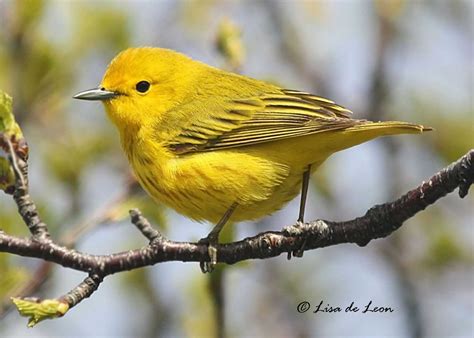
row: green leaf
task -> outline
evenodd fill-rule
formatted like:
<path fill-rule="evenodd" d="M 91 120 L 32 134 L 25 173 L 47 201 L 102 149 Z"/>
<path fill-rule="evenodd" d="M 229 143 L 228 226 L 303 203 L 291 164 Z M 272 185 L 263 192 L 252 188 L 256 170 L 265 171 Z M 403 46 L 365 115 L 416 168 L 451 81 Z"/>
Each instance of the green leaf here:
<path fill-rule="evenodd" d="M 15 176 L 13 171 L 11 167 L 10 166 L 10 161 L 3 157 L 0 147 L 0 190 L 6 191 L 15 184 Z"/>
<path fill-rule="evenodd" d="M 0 90 L 0 133 L 8 134 L 14 132 L 17 127 L 12 113 L 12 98 L 4 92 Z"/>
<path fill-rule="evenodd" d="M 53 319 L 58 317 L 62 317 L 69 309 L 69 305 L 63 301 L 61 301 L 54 299 L 48 299 L 41 301 L 35 298 L 11 298 L 21 316 L 29 317 L 28 327 L 33 327 L 39 322 L 46 319 Z"/>
<path fill-rule="evenodd" d="M 7 143 L 7 140 L 17 141 L 22 139 L 23 137 L 21 130 L 15 121 L 12 111 L 12 98 L 4 92 L 0 90 L 0 189 L 5 191 L 10 187 L 14 185 L 15 177 L 13 170 L 10 165 L 8 157 L 9 147 Z"/>

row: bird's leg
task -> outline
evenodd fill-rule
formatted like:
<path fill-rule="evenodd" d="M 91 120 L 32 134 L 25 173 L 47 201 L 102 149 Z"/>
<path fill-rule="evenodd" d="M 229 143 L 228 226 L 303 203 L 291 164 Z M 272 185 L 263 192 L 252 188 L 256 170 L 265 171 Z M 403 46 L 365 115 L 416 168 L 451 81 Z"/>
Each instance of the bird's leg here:
<path fill-rule="evenodd" d="M 210 259 L 209 263 L 204 261 L 200 262 L 201 271 L 204 273 L 213 271 L 214 267 L 217 263 L 217 250 L 215 247 L 216 244 L 218 244 L 218 238 L 220 233 L 227 222 L 233 213 L 236 207 L 237 207 L 237 203 L 233 203 L 229 209 L 225 213 L 207 236 L 199 241 L 199 243 L 204 243 L 208 245 L 208 252 Z"/>
<path fill-rule="evenodd" d="M 311 170 L 311 165 L 308 165 L 307 169 L 303 174 L 302 185 L 301 198 L 300 203 L 299 216 L 297 220 L 296 225 L 287 227 L 284 230 L 289 233 L 298 233 L 301 226 L 304 222 L 304 218 L 306 203 L 308 189 Z M 304 252 L 304 248 L 306 243 L 306 238 L 303 243 L 299 249 L 293 252 L 293 256 L 302 257 Z M 289 252 L 288 257 L 290 260 L 291 256 L 291 252 Z"/>
<path fill-rule="evenodd" d="M 297 224 L 300 223 L 304 223 L 304 217 L 306 202 L 310 176 L 311 169 L 311 165 L 309 165 L 307 169 L 303 174 L 302 187 L 299 215 L 297 222 Z"/>

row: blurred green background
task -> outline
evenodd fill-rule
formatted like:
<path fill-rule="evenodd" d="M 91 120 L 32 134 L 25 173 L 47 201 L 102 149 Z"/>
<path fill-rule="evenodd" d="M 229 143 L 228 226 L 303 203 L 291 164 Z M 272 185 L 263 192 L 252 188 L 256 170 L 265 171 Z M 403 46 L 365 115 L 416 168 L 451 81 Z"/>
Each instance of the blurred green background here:
<path fill-rule="evenodd" d="M 85 252 L 105 254 L 142 246 L 145 242 L 127 220 L 127 209 L 137 207 L 173 240 L 196 240 L 206 235 L 212 226 L 194 223 L 164 207 L 152 203 L 134 183 L 116 134 L 99 105 L 70 99 L 75 92 L 97 86 L 111 58 L 126 47 L 149 45 L 174 49 L 212 65 L 328 97 L 354 111 L 357 118 L 406 120 L 434 127 L 436 131 L 422 136 L 402 136 L 374 141 L 333 156 L 312 179 L 306 219 L 346 220 L 361 215 L 372 205 L 392 200 L 462 155 L 474 145 L 473 78 L 473 1 L 396 1 L 232 1 L 228 0 L 176 1 L 92 1 L 0 0 L 0 88 L 13 96 L 16 116 L 29 143 L 31 192 L 56 239 Z M 288 260 L 283 256 L 269 260 L 245 262 L 225 269 L 225 314 L 228 337 L 322 337 L 326 336 L 469 337 L 474 336 L 473 195 L 461 201 L 454 193 L 413 218 L 389 238 L 372 242 L 365 248 L 347 244 L 309 252 L 301 259 Z M 69 312 L 65 318 L 45 322 L 28 331 L 25 320 L 11 309 L 10 295 L 32 295 L 50 298 L 66 293 L 86 276 L 36 260 L 0 254 L 0 337 L 104 336 L 123 337 L 211 337 L 216 333 L 212 294 L 207 287 L 208 277 L 201 274 L 197 264 L 169 263 L 108 277 L 94 295 Z M 298 313 L 295 306 L 303 300 L 346 308 L 352 301 L 361 308 L 372 299 L 374 305 L 393 307 L 393 314 Z M 235 228 L 239 238 L 270 229 L 279 229 L 294 222 L 299 204 L 296 199 L 281 211 L 255 224 L 246 222 Z M 0 228 L 11 234 L 28 235 L 9 196 L 2 193 L 0 197 Z"/>

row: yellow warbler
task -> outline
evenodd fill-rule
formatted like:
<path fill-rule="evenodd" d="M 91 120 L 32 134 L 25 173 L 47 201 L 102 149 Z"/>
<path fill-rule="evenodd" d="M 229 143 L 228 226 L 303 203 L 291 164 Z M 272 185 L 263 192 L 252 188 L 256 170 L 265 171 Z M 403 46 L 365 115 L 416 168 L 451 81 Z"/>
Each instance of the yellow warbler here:
<path fill-rule="evenodd" d="M 102 100 L 109 117 L 119 130 L 122 146 L 141 186 L 155 199 L 166 204 L 182 214 L 199 221 L 208 220 L 217 224 L 207 238 L 211 245 L 217 242 L 219 231 L 226 222 L 258 219 L 279 209 L 303 190 L 298 222 L 303 222 L 306 191 L 310 174 L 325 160 L 334 153 L 380 136 L 409 133 L 418 133 L 430 129 L 419 125 L 403 122 L 374 122 L 351 118 L 351 112 L 330 100 L 301 91 L 284 89 L 271 84 L 211 67 L 172 50 L 146 47 L 126 49 L 112 60 L 98 88 L 78 93 L 75 98 L 89 100 Z"/>

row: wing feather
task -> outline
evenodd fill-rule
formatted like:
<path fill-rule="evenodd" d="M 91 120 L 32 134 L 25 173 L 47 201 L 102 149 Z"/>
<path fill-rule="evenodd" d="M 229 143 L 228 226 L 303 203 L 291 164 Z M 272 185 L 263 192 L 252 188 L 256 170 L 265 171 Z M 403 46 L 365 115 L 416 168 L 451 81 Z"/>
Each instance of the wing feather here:
<path fill-rule="evenodd" d="M 351 112 L 330 100 L 307 93 L 293 90 L 282 90 L 281 93 L 270 93 L 247 99 L 238 99 L 221 105 L 217 112 L 208 114 L 207 117 L 192 121 L 175 137 L 168 144 L 169 148 L 177 154 L 217 150 L 245 146 L 312 134 L 325 131 L 343 129 L 350 127 L 363 121 L 350 119 Z"/>

